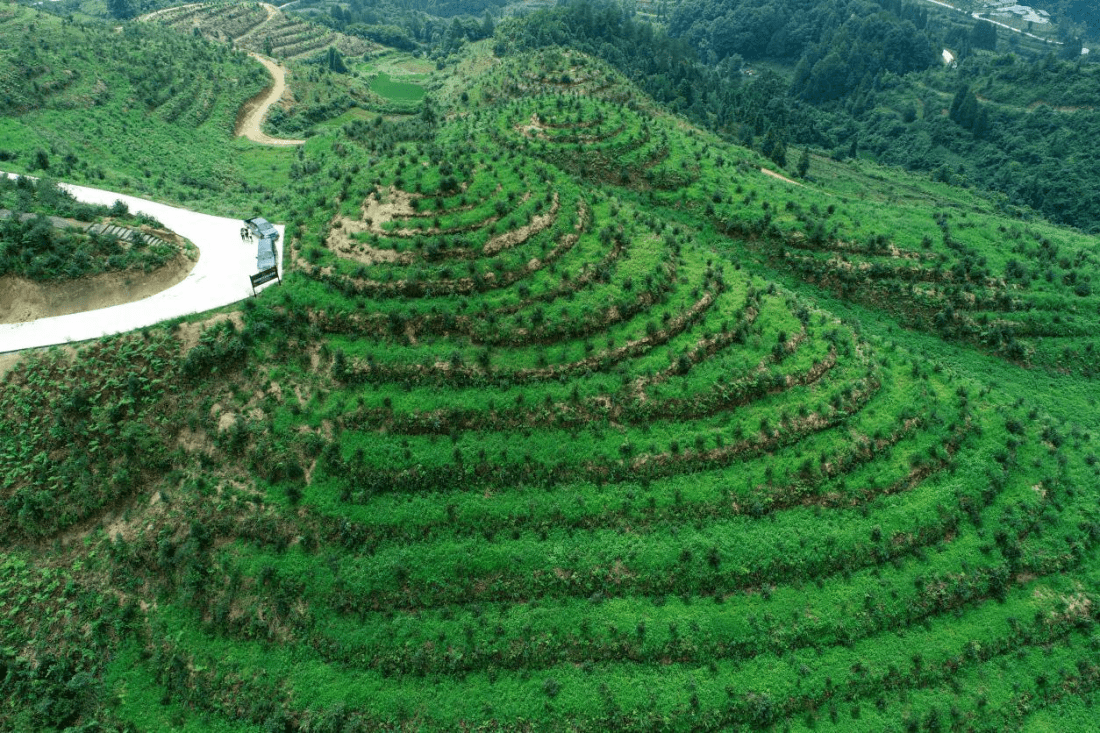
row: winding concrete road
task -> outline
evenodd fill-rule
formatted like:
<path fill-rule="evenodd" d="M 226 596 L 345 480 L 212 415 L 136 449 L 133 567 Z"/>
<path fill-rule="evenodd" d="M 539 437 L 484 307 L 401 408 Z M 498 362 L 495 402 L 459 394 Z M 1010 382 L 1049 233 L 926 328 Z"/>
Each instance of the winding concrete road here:
<path fill-rule="evenodd" d="M 0 324 L 0 353 L 87 340 L 138 329 L 163 321 L 216 308 L 242 300 L 253 295 L 249 276 L 256 273 L 256 244 L 241 240 L 242 220 L 213 216 L 118 193 L 68 184 L 60 184 L 80 201 L 108 206 L 118 200 L 127 204 L 131 213 L 143 213 L 155 217 L 167 228 L 190 240 L 200 251 L 199 260 L 187 277 L 176 285 L 145 299 L 102 309 L 14 324 Z M 278 226 L 280 237 L 277 254 L 278 269 L 282 275 L 284 227 Z"/>

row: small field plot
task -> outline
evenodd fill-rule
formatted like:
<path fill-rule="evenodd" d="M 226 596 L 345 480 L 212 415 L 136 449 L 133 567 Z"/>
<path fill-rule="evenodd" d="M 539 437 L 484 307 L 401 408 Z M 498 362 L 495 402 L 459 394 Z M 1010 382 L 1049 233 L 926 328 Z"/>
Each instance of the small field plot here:
<path fill-rule="evenodd" d="M 380 72 L 375 76 L 370 85 L 371 90 L 385 98 L 397 102 L 417 102 L 424 98 L 426 92 L 423 87 L 412 83 L 391 79 L 388 73 Z"/>
<path fill-rule="evenodd" d="M 401 53 L 390 53 L 367 60 L 356 65 L 355 69 L 361 77 L 368 79 L 370 90 L 384 99 L 396 105 L 411 105 L 419 103 L 427 93 L 427 83 L 435 69 L 433 63 Z"/>

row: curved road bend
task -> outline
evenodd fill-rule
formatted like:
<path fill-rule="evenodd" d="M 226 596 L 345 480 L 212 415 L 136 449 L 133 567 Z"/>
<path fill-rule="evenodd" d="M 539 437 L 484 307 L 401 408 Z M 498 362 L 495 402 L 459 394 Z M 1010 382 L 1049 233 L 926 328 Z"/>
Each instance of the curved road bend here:
<path fill-rule="evenodd" d="M 277 146 L 296 146 L 305 144 L 305 140 L 292 140 L 272 138 L 262 132 L 262 124 L 271 106 L 277 103 L 283 96 L 286 90 L 285 68 L 277 64 L 273 61 L 254 52 L 249 52 L 250 56 L 260 62 L 266 68 L 273 79 L 273 84 L 264 97 L 249 110 L 245 118 L 241 121 L 236 134 L 261 144 Z M 252 101 L 245 104 L 252 105 Z"/>
<path fill-rule="evenodd" d="M 174 286 L 142 300 L 96 310 L 15 324 L 0 324 L 0 353 L 86 340 L 142 328 L 159 322 L 216 308 L 242 300 L 253 295 L 249 276 L 256 273 L 256 245 L 241 240 L 242 220 L 213 216 L 114 192 L 68 184 L 60 184 L 80 201 L 108 206 L 119 200 L 126 203 L 132 213 L 143 213 L 157 218 L 167 228 L 190 240 L 200 251 L 199 260 L 186 278 Z M 279 225 L 280 237 L 276 258 L 282 275 L 284 228 Z"/>

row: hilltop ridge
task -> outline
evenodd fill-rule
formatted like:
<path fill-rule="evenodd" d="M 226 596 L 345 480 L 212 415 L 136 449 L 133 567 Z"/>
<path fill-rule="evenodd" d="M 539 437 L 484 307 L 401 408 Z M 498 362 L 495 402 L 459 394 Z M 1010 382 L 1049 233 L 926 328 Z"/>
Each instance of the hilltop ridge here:
<path fill-rule="evenodd" d="M 604 61 L 572 49 L 546 48 L 499 56 L 483 41 L 435 71 L 399 54 L 353 62 L 349 74 L 405 65 L 424 94 L 412 114 L 348 106 L 317 120 L 305 144 L 292 151 L 231 142 L 232 122 L 207 131 L 226 168 L 250 171 L 249 185 L 218 179 L 231 197 L 215 204 L 286 221 L 286 278 L 241 305 L 69 349 L 30 353 L 6 368 L 0 387 L 0 550 L 3 728 L 98 727 L 108 730 L 1033 730 L 1090 730 L 1096 685 L 1098 497 L 1096 238 L 1037 218 L 997 196 L 875 164 L 792 149 L 785 167 L 665 109 Z M 246 63 L 224 48 L 180 35 L 179 43 L 233 64 Z M 330 72 L 302 66 L 313 94 Z"/>

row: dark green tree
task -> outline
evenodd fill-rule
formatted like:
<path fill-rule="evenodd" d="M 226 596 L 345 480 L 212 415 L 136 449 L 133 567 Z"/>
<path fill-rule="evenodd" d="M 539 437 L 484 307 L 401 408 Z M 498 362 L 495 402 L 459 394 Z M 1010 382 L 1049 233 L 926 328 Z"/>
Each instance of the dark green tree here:
<path fill-rule="evenodd" d="M 975 95 L 970 89 L 969 85 L 963 85 L 956 93 L 949 110 L 949 117 L 961 126 L 980 135 L 988 125 L 988 114 L 984 112 Z"/>
<path fill-rule="evenodd" d="M 108 11 L 113 18 L 124 20 L 134 17 L 136 13 L 134 0 L 107 0 L 107 5 Z"/>
<path fill-rule="evenodd" d="M 805 178 L 810 168 L 810 157 L 808 148 L 804 147 L 797 164 L 797 172 L 800 178 Z"/>
<path fill-rule="evenodd" d="M 330 10 L 330 14 L 332 18 L 334 27 L 340 30 L 343 29 L 348 21 L 349 14 L 338 5 L 333 5 Z"/>
<path fill-rule="evenodd" d="M 807 100 L 813 102 L 829 101 L 841 97 L 848 91 L 847 82 L 849 75 L 849 68 L 840 54 L 834 50 L 813 66 L 801 95 Z"/>
<path fill-rule="evenodd" d="M 1063 46 L 1059 55 L 1063 60 L 1075 60 L 1080 58 L 1084 46 L 1082 40 L 1079 36 L 1070 36 L 1063 42 Z"/>
<path fill-rule="evenodd" d="M 972 29 L 970 34 L 969 41 L 972 48 L 989 50 L 992 51 L 996 49 L 997 33 L 997 28 L 993 23 L 983 20 L 979 20 Z"/>
<path fill-rule="evenodd" d="M 437 121 L 438 116 L 436 111 L 434 102 L 430 96 L 425 96 L 422 104 L 420 116 L 423 122 L 433 126 Z"/>
<path fill-rule="evenodd" d="M 972 92 L 964 98 L 963 102 L 958 111 L 958 118 L 955 120 L 968 129 L 973 129 L 977 121 L 980 110 L 980 106 L 975 96 Z"/>
<path fill-rule="evenodd" d="M 959 112 L 970 90 L 968 85 L 964 83 L 957 91 L 949 108 L 949 116 L 952 120 L 957 121 Z"/>
<path fill-rule="evenodd" d="M 781 134 L 777 130 L 774 126 L 768 129 L 762 144 L 762 153 L 768 158 L 781 167 L 786 167 L 786 144 Z"/>
<path fill-rule="evenodd" d="M 338 73 L 346 73 L 347 69 L 346 65 L 339 51 L 334 47 L 329 47 L 327 55 L 326 63 L 329 70 Z"/>

